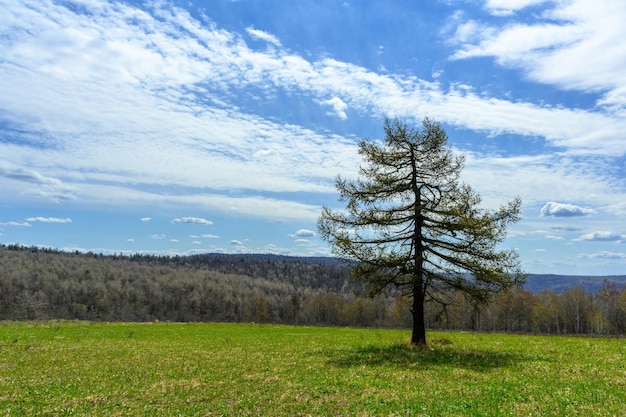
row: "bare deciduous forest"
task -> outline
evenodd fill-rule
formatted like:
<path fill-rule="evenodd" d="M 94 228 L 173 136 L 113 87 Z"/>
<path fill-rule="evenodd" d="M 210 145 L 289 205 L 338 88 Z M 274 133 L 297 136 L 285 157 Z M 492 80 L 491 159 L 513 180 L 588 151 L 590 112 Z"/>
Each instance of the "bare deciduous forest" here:
<path fill-rule="evenodd" d="M 104 321 L 184 321 L 281 323 L 285 324 L 407 328 L 411 326 L 410 300 L 402 294 L 388 291 L 373 298 L 368 297 L 368 288 L 351 280 L 347 265 L 330 258 L 297 258 L 269 255 L 232 255 L 212 254 L 181 257 L 162 257 L 147 255 L 126 256 L 72 253 L 15 245 L 0 245 L 0 320 L 69 319 Z M 555 334 L 624 334 L 626 330 L 626 287 L 606 280 L 599 289 L 590 291 L 579 285 L 560 292 L 548 290 L 532 292 L 519 287 L 499 293 L 487 305 L 473 305 L 460 293 L 447 293 L 448 305 L 428 304 L 426 308 L 427 328 L 498 332 L 521 332 Z"/>

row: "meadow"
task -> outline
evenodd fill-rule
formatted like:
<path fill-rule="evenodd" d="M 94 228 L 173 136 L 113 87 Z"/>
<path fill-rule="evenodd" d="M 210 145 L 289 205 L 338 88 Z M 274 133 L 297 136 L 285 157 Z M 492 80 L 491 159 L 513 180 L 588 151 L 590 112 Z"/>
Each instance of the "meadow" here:
<path fill-rule="evenodd" d="M 308 327 L 244 324 L 168 323 L 101 323 L 62 321 L 0 323 L 0 416 L 38 416 L 42 415 L 139 416 L 295 416 L 299 415 L 328 416 L 622 416 L 626 415 L 626 343 L 621 338 L 594 338 L 441 332 L 429 332 L 429 346 L 420 348 L 409 345 L 410 332 L 395 330 Z"/>

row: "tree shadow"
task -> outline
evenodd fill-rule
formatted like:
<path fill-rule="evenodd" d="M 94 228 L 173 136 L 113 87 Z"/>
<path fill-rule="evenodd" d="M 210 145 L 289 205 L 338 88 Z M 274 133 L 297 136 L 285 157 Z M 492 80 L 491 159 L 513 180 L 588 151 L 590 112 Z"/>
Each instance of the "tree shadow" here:
<path fill-rule="evenodd" d="M 328 363 L 332 365 L 346 368 L 363 366 L 372 367 L 380 366 L 422 369 L 434 367 L 443 367 L 461 368 L 479 372 L 485 372 L 527 360 L 523 355 L 509 352 L 502 352 L 486 350 L 468 350 L 455 347 L 449 342 L 445 340 L 435 340 L 424 346 L 416 346 L 405 343 L 399 343 L 388 345 L 369 345 L 328 352 Z"/>

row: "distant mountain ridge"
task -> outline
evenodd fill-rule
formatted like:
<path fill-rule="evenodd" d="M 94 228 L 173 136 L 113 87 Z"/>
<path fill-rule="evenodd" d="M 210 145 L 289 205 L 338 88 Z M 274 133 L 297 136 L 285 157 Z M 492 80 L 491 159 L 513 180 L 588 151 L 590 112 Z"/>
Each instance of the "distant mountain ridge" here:
<path fill-rule="evenodd" d="M 534 274 L 529 274 L 524 288 L 529 291 L 535 293 L 546 290 L 558 293 L 570 290 L 576 287 L 582 287 L 588 292 L 594 292 L 599 290 L 605 286 L 605 283 L 610 283 L 620 287 L 626 287 L 626 275 L 596 276 L 580 275 Z"/>

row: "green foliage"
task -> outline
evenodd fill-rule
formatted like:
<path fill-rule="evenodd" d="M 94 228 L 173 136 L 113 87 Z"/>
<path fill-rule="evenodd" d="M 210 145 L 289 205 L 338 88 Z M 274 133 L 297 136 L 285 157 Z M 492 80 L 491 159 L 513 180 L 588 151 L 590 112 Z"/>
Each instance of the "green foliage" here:
<path fill-rule="evenodd" d="M 212 415 L 242 416 L 251 415 L 284 416 L 310 415 L 411 416 L 491 416 L 495 415 L 592 416 L 622 415 L 626 405 L 626 344 L 620 339 L 527 336 L 429 332 L 429 343 L 421 348 L 410 345 L 408 332 L 392 330 L 371 330 L 263 325 L 147 323 L 141 324 L 103 324 L 58 321 L 54 322 L 0 323 L 0 414 L 10 416 L 54 415 L 58 416 L 81 415 L 203 416 Z"/>
<path fill-rule="evenodd" d="M 484 304 L 489 298 L 490 294 L 524 282 L 516 251 L 497 248 L 506 235 L 507 226 L 519 220 L 521 201 L 518 197 L 497 210 L 480 209 L 481 198 L 472 188 L 459 180 L 464 163 L 464 157 L 454 155 L 447 145 L 447 136 L 440 124 L 429 119 L 424 119 L 421 130 L 411 129 L 397 119 L 385 123 L 386 138 L 381 145 L 367 139 L 360 142 L 359 152 L 364 161 L 358 179 L 350 180 L 338 177 L 336 183 L 342 201 L 346 206 L 343 211 L 334 211 L 324 206 L 319 222 L 319 228 L 322 238 L 329 242 L 337 256 L 355 261 L 352 276 L 369 284 L 374 294 L 390 286 L 408 287 L 413 299 L 413 343 L 425 343 L 424 306 L 427 301 L 446 302 L 441 295 L 453 290 L 460 291 L 475 302 Z"/>

